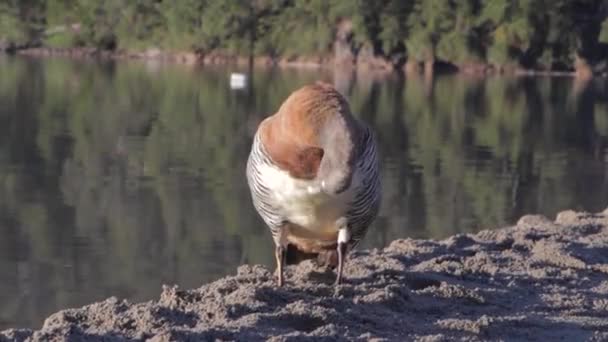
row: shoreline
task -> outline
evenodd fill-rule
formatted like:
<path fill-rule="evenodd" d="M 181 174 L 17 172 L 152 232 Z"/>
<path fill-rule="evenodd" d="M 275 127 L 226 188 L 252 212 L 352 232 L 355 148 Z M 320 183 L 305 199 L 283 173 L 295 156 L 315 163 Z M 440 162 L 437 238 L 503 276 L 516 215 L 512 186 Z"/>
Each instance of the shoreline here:
<path fill-rule="evenodd" d="M 249 57 L 232 55 L 216 52 L 206 54 L 192 51 L 172 51 L 153 48 L 142 51 L 129 51 L 125 50 L 113 51 L 88 47 L 70 48 L 36 47 L 21 48 L 0 50 L 0 54 L 11 55 L 19 55 L 39 57 L 63 57 L 79 59 L 126 60 L 156 61 L 163 63 L 195 66 L 218 65 L 230 65 L 245 66 L 249 64 Z M 254 56 L 253 61 L 253 67 L 308 69 L 343 69 L 383 74 L 398 73 L 405 75 L 414 74 L 423 74 L 427 72 L 421 64 L 417 66 L 405 65 L 397 68 L 393 67 L 380 57 L 376 57 L 363 61 L 338 63 L 331 57 L 325 56 L 282 58 L 274 59 L 267 56 Z M 487 77 L 492 76 L 517 76 L 524 77 L 528 76 L 545 77 L 571 77 L 584 79 L 601 78 L 607 77 L 608 73 L 602 72 L 580 75 L 574 70 L 555 70 L 527 69 L 519 67 L 505 68 L 496 68 L 489 64 L 482 63 L 459 66 L 438 62 L 431 73 L 440 74 L 458 74 Z"/>
<path fill-rule="evenodd" d="M 182 290 L 175 286 L 164 286 L 158 299 L 135 304 L 114 297 L 79 308 L 62 310 L 49 316 L 40 329 L 10 329 L 0 332 L 0 341 L 92 340 L 99 341 L 149 340 L 153 341 L 200 340 L 287 340 L 291 339 L 366 340 L 481 341 L 503 339 L 514 340 L 607 340 L 608 334 L 608 208 L 600 213 L 565 211 L 559 213 L 554 220 L 538 215 L 524 215 L 515 225 L 471 234 L 458 234 L 443 240 L 398 239 L 382 249 L 357 250 L 349 257 L 345 270 L 345 283 L 339 287 L 333 286 L 334 272 L 320 269 L 311 260 L 287 268 L 285 288 L 277 288 L 272 269 L 257 265 L 241 265 L 233 276 L 228 276 L 195 289 Z"/>

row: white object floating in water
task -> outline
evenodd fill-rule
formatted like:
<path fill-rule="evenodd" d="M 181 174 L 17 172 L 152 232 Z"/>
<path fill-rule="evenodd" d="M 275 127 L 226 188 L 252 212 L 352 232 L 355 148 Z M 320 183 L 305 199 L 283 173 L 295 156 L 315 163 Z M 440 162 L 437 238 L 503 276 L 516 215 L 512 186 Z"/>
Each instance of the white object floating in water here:
<path fill-rule="evenodd" d="M 246 83 L 247 79 L 246 75 L 241 73 L 231 73 L 230 78 L 230 87 L 233 89 L 241 89 L 246 87 Z"/>

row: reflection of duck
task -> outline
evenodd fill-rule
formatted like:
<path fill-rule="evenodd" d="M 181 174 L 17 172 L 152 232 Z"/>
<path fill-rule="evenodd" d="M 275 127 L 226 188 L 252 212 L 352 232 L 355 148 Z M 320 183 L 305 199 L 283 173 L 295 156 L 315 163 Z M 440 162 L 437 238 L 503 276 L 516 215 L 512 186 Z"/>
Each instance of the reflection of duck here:
<path fill-rule="evenodd" d="M 240 89 L 245 88 L 247 79 L 246 75 L 241 73 L 231 73 L 230 78 L 230 85 L 232 89 Z"/>
<path fill-rule="evenodd" d="M 304 259 L 315 257 L 331 266 L 338 266 L 336 284 L 340 284 L 346 252 L 357 245 L 378 213 L 381 192 L 374 135 L 369 127 L 359 122 L 352 116 L 347 101 L 332 87 L 324 82 L 302 88 L 292 93 L 275 114 L 267 118 L 260 124 L 256 133 L 247 166 L 247 176 L 255 208 L 269 227 L 275 243 L 279 286 L 283 285 L 283 263 L 292 264 Z"/>

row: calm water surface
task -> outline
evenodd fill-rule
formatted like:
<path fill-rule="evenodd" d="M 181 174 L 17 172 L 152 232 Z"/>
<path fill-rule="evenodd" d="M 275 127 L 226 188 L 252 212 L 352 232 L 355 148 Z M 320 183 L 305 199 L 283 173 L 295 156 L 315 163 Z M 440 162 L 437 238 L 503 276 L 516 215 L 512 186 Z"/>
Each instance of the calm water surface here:
<path fill-rule="evenodd" d="M 289 93 L 302 85 L 320 79 L 332 82 L 350 99 L 354 113 L 377 129 L 383 157 L 384 202 L 380 216 L 365 240 L 364 247 L 382 247 L 397 237 L 443 238 L 452 234 L 512 224 L 524 213 L 540 213 L 553 217 L 558 211 L 569 208 L 599 211 L 608 205 L 608 86 L 605 79 L 585 84 L 569 78 L 498 78 L 480 79 L 446 75 L 432 80 L 393 77 L 383 78 L 304 71 L 255 71 L 250 88 L 230 91 L 227 69 L 204 69 L 136 63 L 103 63 L 50 60 L 42 61 L 1 57 L 0 62 L 0 327 L 39 327 L 46 315 L 63 308 L 76 307 L 111 296 L 138 301 L 156 298 L 163 283 L 190 288 L 233 272 L 240 263 L 261 263 L 274 267 L 272 238 L 252 208 L 244 176 L 245 162 L 256 124 L 273 112 Z"/>

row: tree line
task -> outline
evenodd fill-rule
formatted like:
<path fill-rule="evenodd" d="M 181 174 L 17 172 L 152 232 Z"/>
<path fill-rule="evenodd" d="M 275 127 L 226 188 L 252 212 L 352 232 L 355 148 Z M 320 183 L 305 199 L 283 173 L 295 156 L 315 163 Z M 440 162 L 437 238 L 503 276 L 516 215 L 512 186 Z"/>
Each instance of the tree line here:
<path fill-rule="evenodd" d="M 0 0 L 0 41 L 7 47 L 34 43 L 50 47 L 93 47 L 105 50 L 143 50 L 153 48 L 170 51 L 189 51 L 198 53 L 264 57 L 273 60 L 308 60 L 366 64 L 388 68 L 415 68 L 423 66 L 427 69 L 444 66 L 475 70 L 490 67 L 497 70 L 526 69 L 561 71 L 576 71 L 583 74 L 605 71 L 608 52 L 608 2 L 600 0 L 379 0 L 259 0 L 243 1 L 205 0 L 132 0 Z"/>

